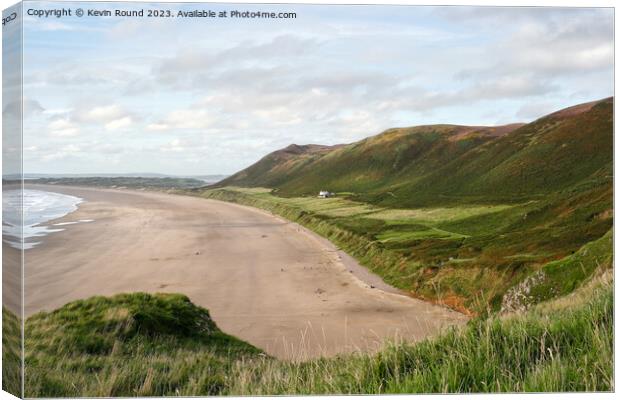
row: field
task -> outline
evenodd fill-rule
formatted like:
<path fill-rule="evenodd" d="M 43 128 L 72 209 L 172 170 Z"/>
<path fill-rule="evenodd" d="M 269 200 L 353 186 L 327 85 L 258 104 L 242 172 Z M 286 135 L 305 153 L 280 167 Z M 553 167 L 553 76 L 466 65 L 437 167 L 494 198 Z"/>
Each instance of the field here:
<path fill-rule="evenodd" d="M 221 332 L 210 319 L 207 311 L 192 304 L 183 295 L 150 295 L 139 293 L 108 298 L 98 297 L 71 303 L 54 312 L 34 315 L 26 321 L 26 363 L 28 370 L 25 395 L 29 397 L 214 395 L 345 394 L 555 391 L 613 391 L 613 288 L 610 271 L 599 270 L 591 281 L 568 297 L 540 304 L 525 312 L 472 320 L 466 327 L 414 345 L 393 343 L 375 354 L 359 354 L 296 363 L 272 359 L 253 347 Z M 4 322 L 12 317 L 4 310 Z"/>

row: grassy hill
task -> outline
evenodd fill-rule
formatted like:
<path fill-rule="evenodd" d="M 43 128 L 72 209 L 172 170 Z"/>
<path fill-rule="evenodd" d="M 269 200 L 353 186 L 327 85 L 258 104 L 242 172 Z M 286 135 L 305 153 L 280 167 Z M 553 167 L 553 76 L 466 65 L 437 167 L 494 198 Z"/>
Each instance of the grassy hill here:
<path fill-rule="evenodd" d="M 53 312 L 34 315 L 26 320 L 26 397 L 86 397 L 119 396 L 331 394 L 512 392 L 529 391 L 613 391 L 613 288 L 610 271 L 598 271 L 594 278 L 570 296 L 538 305 L 526 313 L 472 320 L 465 328 L 449 330 L 440 336 L 415 344 L 390 344 L 375 354 L 355 354 L 303 362 L 280 361 L 264 355 L 259 350 L 220 331 L 210 318 L 207 311 L 192 304 L 185 296 L 169 294 L 150 295 L 142 293 L 119 295 L 111 298 L 97 297 L 71 303 Z M 5 324 L 16 318 L 5 309 L 3 315 Z"/>
<path fill-rule="evenodd" d="M 613 98 L 561 110 L 530 123 L 491 128 L 441 125 L 394 129 L 352 144 L 333 147 L 295 146 L 270 154 L 254 165 L 209 188 L 191 192 L 205 197 L 241 203 L 269 210 L 300 223 L 333 241 L 391 284 L 424 299 L 441 302 L 461 311 L 478 314 L 514 307 L 520 307 L 575 290 L 599 265 L 612 266 L 613 190 Z M 338 197 L 331 199 L 316 199 L 319 190 L 335 191 Z M 518 287 L 537 292 L 536 296 L 517 294 Z M 577 257 L 591 247 L 596 257 Z M 534 282 L 540 289 L 530 288 Z"/>
<path fill-rule="evenodd" d="M 184 295 L 134 293 L 108 297 L 95 297 L 70 303 L 52 313 L 40 313 L 30 317 L 26 323 L 25 347 L 26 355 L 26 397 L 100 397 L 166 395 L 214 395 L 222 391 L 236 361 L 260 357 L 260 351 L 252 346 L 222 332 L 211 319 L 207 310 L 194 305 Z"/>
<path fill-rule="evenodd" d="M 513 201 L 538 195 L 544 195 L 594 179 L 603 179 L 612 175 L 612 135 L 613 99 L 609 98 L 548 115 L 529 124 L 516 124 L 500 127 L 472 127 L 449 125 L 436 125 L 391 129 L 380 134 L 351 144 L 331 147 L 319 146 L 291 146 L 268 155 L 255 164 L 220 182 L 217 186 L 263 187 L 274 188 L 280 196 L 314 195 L 323 189 L 339 192 L 351 192 L 368 202 L 396 207 L 405 207 L 457 203 L 465 201 Z"/>
<path fill-rule="evenodd" d="M 239 172 L 217 183 L 218 186 L 225 186 L 239 182 L 243 182 L 247 186 L 264 186 L 275 187 L 294 177 L 296 173 L 302 171 L 305 165 L 310 164 L 318 160 L 324 155 L 339 147 L 337 146 L 305 145 L 302 146 L 293 144 L 285 148 L 269 154 L 250 167 Z"/>

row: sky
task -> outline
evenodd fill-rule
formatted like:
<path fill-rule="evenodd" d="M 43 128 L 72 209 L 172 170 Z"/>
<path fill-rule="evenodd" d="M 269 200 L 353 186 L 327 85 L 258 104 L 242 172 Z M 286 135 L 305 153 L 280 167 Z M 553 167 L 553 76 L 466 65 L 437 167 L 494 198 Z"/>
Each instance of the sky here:
<path fill-rule="evenodd" d="M 22 32 L 19 24 L 9 21 L 17 21 L 16 15 L 21 11 L 17 5 L 3 10 L 3 20 L 7 21 L 2 28 L 2 111 L 2 170 L 3 176 L 21 175 L 22 169 L 21 157 L 22 153 L 21 148 L 21 125 L 22 74 L 20 53 L 22 48 Z"/>
<path fill-rule="evenodd" d="M 24 63 L 24 169 L 26 173 L 161 173 L 177 175 L 231 174 L 253 163 L 268 153 L 293 143 L 339 144 L 353 142 L 393 127 L 443 123 L 470 125 L 493 125 L 529 121 L 568 106 L 613 95 L 613 9 L 284 5 L 225 5 L 167 4 L 170 11 L 202 9 L 295 12 L 297 19 L 224 19 L 85 17 L 41 18 L 25 15 L 23 39 Z M 162 9 L 161 5 L 105 3 L 83 3 L 83 9 Z M 62 8 L 63 3 L 28 3 L 23 10 Z M 3 113 L 10 112 L 11 104 L 4 104 Z M 64 4 L 74 9 L 80 4 Z"/>

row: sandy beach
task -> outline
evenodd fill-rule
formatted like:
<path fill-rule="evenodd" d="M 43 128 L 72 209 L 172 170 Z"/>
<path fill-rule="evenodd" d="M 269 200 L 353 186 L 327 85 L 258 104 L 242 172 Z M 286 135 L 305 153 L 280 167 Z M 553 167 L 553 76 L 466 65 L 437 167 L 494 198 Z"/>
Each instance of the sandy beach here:
<path fill-rule="evenodd" d="M 467 318 L 459 313 L 402 295 L 338 250 L 329 242 L 300 226 L 256 209 L 212 200 L 150 192 L 32 185 L 28 187 L 77 196 L 85 199 L 77 211 L 53 222 L 58 223 L 93 219 L 93 222 L 62 226 L 65 230 L 45 237 L 42 244 L 25 252 L 25 316 L 44 310 L 53 310 L 68 302 L 96 295 L 111 295 L 123 292 L 176 292 L 186 294 L 193 302 L 210 310 L 211 315 L 222 330 L 249 342 L 279 358 L 304 359 L 358 350 L 372 351 L 387 339 L 415 341 L 437 333 L 443 326 L 465 324 Z M 16 251 L 3 245 L 3 251 Z"/>

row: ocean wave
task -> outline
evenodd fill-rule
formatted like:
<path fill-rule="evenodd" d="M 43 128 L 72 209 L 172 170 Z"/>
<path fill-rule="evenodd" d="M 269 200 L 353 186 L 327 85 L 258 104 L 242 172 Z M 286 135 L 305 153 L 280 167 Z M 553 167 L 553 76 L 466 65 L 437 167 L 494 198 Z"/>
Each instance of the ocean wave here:
<path fill-rule="evenodd" d="M 60 228 L 52 228 L 42 224 L 63 217 L 77 210 L 79 204 L 84 201 L 79 197 L 40 190 L 26 189 L 22 190 L 9 190 L 3 191 L 3 222 L 2 229 L 3 241 L 12 247 L 26 250 L 34 247 L 41 242 L 28 240 L 64 230 Z M 22 210 L 23 212 L 23 223 L 22 220 Z M 63 223 L 53 225 L 57 226 Z"/>

